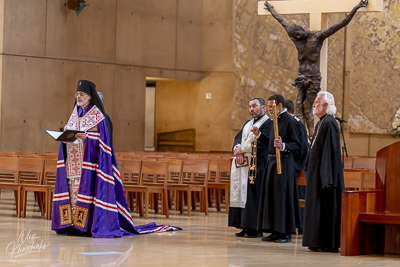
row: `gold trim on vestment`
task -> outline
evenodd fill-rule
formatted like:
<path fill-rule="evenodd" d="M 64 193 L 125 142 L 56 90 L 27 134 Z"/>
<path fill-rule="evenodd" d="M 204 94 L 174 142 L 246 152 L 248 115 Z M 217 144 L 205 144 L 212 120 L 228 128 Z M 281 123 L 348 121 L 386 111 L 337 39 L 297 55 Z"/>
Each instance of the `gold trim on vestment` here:
<path fill-rule="evenodd" d="M 63 225 L 71 224 L 72 223 L 71 210 L 71 205 L 69 204 L 64 204 L 66 205 L 61 205 L 59 206 L 60 216 L 60 224 Z"/>
<path fill-rule="evenodd" d="M 88 130 L 89 131 L 93 131 L 97 132 L 98 130 L 97 124 L 96 126 L 95 126 Z"/>
<path fill-rule="evenodd" d="M 85 208 L 79 206 L 76 206 L 76 209 L 74 215 L 74 225 L 78 226 L 82 228 L 85 228 L 87 219 L 88 211 L 88 210 L 89 209 Z"/>

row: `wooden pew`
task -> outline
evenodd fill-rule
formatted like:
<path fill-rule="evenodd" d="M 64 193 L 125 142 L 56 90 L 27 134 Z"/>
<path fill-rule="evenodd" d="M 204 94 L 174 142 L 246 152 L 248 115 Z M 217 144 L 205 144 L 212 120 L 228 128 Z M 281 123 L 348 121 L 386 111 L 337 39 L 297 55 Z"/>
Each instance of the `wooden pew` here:
<path fill-rule="evenodd" d="M 400 241 L 398 237 L 400 233 L 400 142 L 396 142 L 378 151 L 376 159 L 376 169 L 375 186 L 376 190 L 364 191 L 345 191 L 342 195 L 341 234 L 341 243 L 340 254 L 343 256 L 356 255 L 363 255 L 375 253 L 396 253 L 400 254 Z"/>

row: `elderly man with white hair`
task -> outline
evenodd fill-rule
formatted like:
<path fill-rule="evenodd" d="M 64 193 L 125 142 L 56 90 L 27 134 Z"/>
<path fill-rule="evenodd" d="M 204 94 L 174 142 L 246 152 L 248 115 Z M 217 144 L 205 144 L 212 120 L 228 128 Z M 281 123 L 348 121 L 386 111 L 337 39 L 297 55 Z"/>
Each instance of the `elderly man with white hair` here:
<path fill-rule="evenodd" d="M 305 207 L 304 224 L 302 245 L 309 248 L 312 251 L 321 251 L 338 252 L 340 245 L 341 194 L 344 189 L 343 170 L 341 159 L 341 152 L 339 128 L 334 116 L 336 109 L 334 97 L 330 92 L 322 91 L 318 93 L 313 105 L 313 112 L 319 119 L 314 132 L 307 158 L 305 175 L 306 177 L 307 188 L 305 200 Z"/>

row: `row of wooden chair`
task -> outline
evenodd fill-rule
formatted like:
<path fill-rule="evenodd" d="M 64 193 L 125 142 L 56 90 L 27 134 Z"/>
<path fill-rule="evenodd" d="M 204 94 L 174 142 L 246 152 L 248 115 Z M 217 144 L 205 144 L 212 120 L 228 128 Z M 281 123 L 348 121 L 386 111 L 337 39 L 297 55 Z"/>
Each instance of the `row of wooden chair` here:
<path fill-rule="evenodd" d="M 43 215 L 49 216 L 49 188 L 53 186 L 54 188 L 55 180 L 55 170 L 52 166 L 56 166 L 56 160 L 48 159 L 43 159 L 43 157 L 36 157 L 32 158 L 15 156 L 0 156 L 0 189 L 9 190 L 13 190 L 15 194 L 16 212 L 18 217 L 20 217 L 22 211 L 22 217 L 26 217 L 26 208 L 27 192 L 35 192 L 37 201 L 43 217 Z"/>
<path fill-rule="evenodd" d="M 211 156 L 211 157 L 215 156 L 217 157 L 223 155 L 223 156 L 227 156 L 232 155 L 232 152 L 228 151 L 216 151 L 202 152 L 198 151 L 194 152 L 186 152 L 154 151 L 116 151 L 115 153 L 116 157 L 123 156 L 132 156 L 142 155 L 146 156 L 150 155 L 159 156 L 190 156 L 194 157 L 199 156 Z"/>
<path fill-rule="evenodd" d="M 33 152 L 20 152 L 4 151 L 0 151 L 0 157 L 14 157 L 29 158 L 33 158 L 40 157 L 45 159 L 50 158 L 57 158 L 57 152 L 37 152 L 39 153 Z"/>
<path fill-rule="evenodd" d="M 26 217 L 26 196 L 29 191 L 35 192 L 42 215 L 46 214 L 46 219 L 51 219 L 52 201 L 52 194 L 54 193 L 55 177 L 57 169 L 57 161 L 54 157 L 55 154 L 44 158 L 36 153 L 28 153 L 24 154 L 10 153 L 5 157 L 0 156 L 0 189 L 14 190 L 15 194 L 16 208 L 17 216 L 20 217 L 22 212 L 22 216 Z M 229 159 L 216 158 L 209 160 L 209 166 L 207 182 L 207 190 L 213 190 L 216 207 L 219 211 L 221 207 L 222 195 L 220 192 L 224 192 L 226 202 L 229 198 L 229 187 L 230 165 Z M 202 187 L 198 187 L 198 181 L 187 186 L 180 185 L 183 181 L 179 180 L 183 170 L 183 160 L 173 160 L 164 158 L 160 158 L 156 161 L 167 161 L 171 178 L 169 182 L 170 191 L 184 192 L 201 191 Z M 147 187 L 146 191 L 150 193 L 157 191 L 154 185 L 148 186 L 150 180 L 144 180 L 145 185 L 141 185 Z M 124 178 L 124 186 L 127 187 L 127 191 L 131 190 L 132 185 Z M 212 202 L 207 198 L 212 194 L 204 193 L 208 201 L 202 200 L 202 204 Z M 124 172 L 129 168 L 127 162 L 130 160 L 122 160 L 121 167 L 126 161 Z M 174 177 L 173 174 L 178 177 L 173 188 L 171 182 Z M 175 207 L 182 210 L 182 202 L 177 202 Z M 207 211 L 208 207 L 202 206 L 202 210 Z M 163 205 L 166 214 L 169 210 Z M 192 163 L 199 161 L 191 159 Z M 143 168 L 144 175 L 147 168 Z M 228 212 L 228 205 L 226 205 L 226 212 Z M 188 168 L 189 162 L 184 165 Z M 148 161 L 154 161 L 153 158 Z M 165 199 L 163 195 L 161 199 Z M 190 207 L 188 213 L 190 215 Z M 188 197 L 190 200 L 191 194 Z"/>
<path fill-rule="evenodd" d="M 208 198 L 209 198 L 208 202 L 211 207 L 214 202 L 218 212 L 221 210 L 221 204 L 224 200 L 228 199 L 230 178 L 230 162 L 228 162 L 232 156 L 232 152 L 211 151 L 209 152 L 180 152 L 136 151 L 118 151 L 120 152 L 115 152 L 117 160 L 120 162 L 124 160 L 145 160 L 149 161 L 172 160 L 210 160 L 210 173 L 208 187 Z M 217 171 L 217 167 L 219 170 L 224 169 L 223 174 L 219 179 L 221 181 L 215 182 L 215 174 Z M 224 159 L 224 164 L 220 163 L 218 164 L 215 162 L 219 159 Z M 228 213 L 229 208 L 226 204 L 225 207 L 226 213 Z M 226 193 L 223 195 L 220 193 Z M 214 201 L 212 201 L 214 196 Z"/>
<path fill-rule="evenodd" d="M 371 190 L 375 189 L 375 170 L 368 170 L 348 169 L 344 169 L 343 172 L 344 176 L 344 180 L 345 190 Z M 304 172 L 303 170 L 302 172 L 297 178 L 297 186 L 306 186 L 306 182 Z M 304 207 L 304 201 L 301 201 L 300 207 Z"/>
<path fill-rule="evenodd" d="M 118 155 L 120 168 L 127 194 L 128 200 L 132 202 L 131 192 L 138 194 L 144 193 L 145 208 L 141 207 L 141 197 L 135 197 L 139 213 L 148 217 L 149 197 L 153 195 L 161 194 L 162 206 L 162 211 L 167 217 L 173 201 L 176 210 L 183 212 L 183 192 L 186 192 L 188 211 L 189 217 L 192 207 L 195 203 L 192 199 L 192 194 L 187 192 L 200 192 L 200 204 L 201 210 L 207 213 L 208 206 L 212 203 L 212 195 L 214 196 L 215 206 L 219 212 L 223 198 L 221 193 L 222 191 L 226 203 L 229 199 L 230 163 L 228 157 L 230 153 L 217 153 L 137 152 L 119 152 Z M 37 200 L 43 216 L 44 212 L 47 218 L 51 219 L 52 195 L 54 191 L 57 156 L 55 152 L 28 153 L 0 152 L 0 189 L 14 190 L 15 194 L 17 217 L 26 216 L 26 196 L 29 191 L 37 192 Z M 375 188 L 375 158 L 357 157 L 351 157 L 351 168 L 344 168 L 345 190 L 369 190 Z M 187 169 L 190 163 L 196 164 L 203 159 L 209 162 L 207 174 L 207 186 L 199 179 L 205 177 L 205 173 L 194 179 L 182 176 L 188 171 L 183 169 L 184 164 Z M 155 163 L 148 162 L 167 162 L 168 173 L 162 176 L 166 178 L 159 179 L 160 174 L 153 176 L 148 172 L 155 171 L 154 167 L 145 167 Z M 298 185 L 305 185 L 304 171 L 297 179 Z M 300 206 L 304 208 L 304 200 L 300 200 Z M 345 157 L 345 166 L 349 167 L 348 161 Z M 228 213 L 228 204 L 225 203 L 226 213 Z M 129 164 L 137 164 L 130 168 Z M 143 169 L 142 162 L 146 162 Z M 157 211 L 158 204 L 154 207 Z"/>
<path fill-rule="evenodd" d="M 354 169 L 369 170 L 367 169 L 374 170 L 375 168 L 376 162 L 376 158 L 374 157 L 361 157 L 353 156 L 351 157 L 345 157 L 344 160 L 344 169 Z"/>
<path fill-rule="evenodd" d="M 345 189 L 348 190 L 371 190 L 375 189 L 375 177 L 376 175 L 375 170 L 362 170 L 346 169 L 343 171 L 344 177 Z"/>
<path fill-rule="evenodd" d="M 119 160 L 118 163 L 128 202 L 133 209 L 133 192 L 135 196 L 137 211 L 141 216 L 148 217 L 148 214 L 150 194 L 160 194 L 162 201 L 162 212 L 168 217 L 169 213 L 168 211 L 172 206 L 173 201 L 175 210 L 179 210 L 183 214 L 184 200 L 186 195 L 187 203 L 188 216 L 191 216 L 191 210 L 195 208 L 196 204 L 192 196 L 193 192 L 199 192 L 200 210 L 208 215 L 209 190 L 214 190 L 214 196 L 217 209 L 221 207 L 221 196 L 216 192 L 225 191 L 225 202 L 229 197 L 229 183 L 230 169 L 226 167 L 231 164 L 229 159 L 208 160 L 204 159 L 195 160 L 169 159 L 161 158 L 156 160 L 149 160 L 129 159 Z M 158 202 L 156 198 L 154 207 L 157 212 Z M 143 197 L 144 193 L 144 209 L 142 203 Z"/>
<path fill-rule="evenodd" d="M 376 185 L 375 184 L 375 170 L 370 170 L 350 169 L 343 169 L 344 178 L 345 190 L 374 190 Z M 305 174 L 303 170 L 297 178 L 297 186 L 306 186 Z M 305 199 L 299 199 L 299 206 L 304 208 L 305 204 Z"/>

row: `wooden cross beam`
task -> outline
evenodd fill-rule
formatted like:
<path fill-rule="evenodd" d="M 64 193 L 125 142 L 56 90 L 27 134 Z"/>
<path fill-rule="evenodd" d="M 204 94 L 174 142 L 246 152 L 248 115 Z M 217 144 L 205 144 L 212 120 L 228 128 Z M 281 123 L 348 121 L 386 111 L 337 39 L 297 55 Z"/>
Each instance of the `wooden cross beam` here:
<path fill-rule="evenodd" d="M 322 30 L 328 28 L 320 22 L 323 20 L 321 19 L 323 15 L 333 13 L 347 13 L 351 11 L 353 7 L 357 5 L 361 0 L 299 0 L 277 1 L 272 0 L 268 1 L 274 8 L 276 12 L 280 15 L 295 14 L 310 14 L 310 30 Z M 383 0 L 370 0 L 368 6 L 364 8 L 359 9 L 358 12 L 364 12 L 383 11 Z M 258 15 L 270 15 L 269 11 L 264 9 L 264 5 L 265 1 L 258 1 Z"/>
<path fill-rule="evenodd" d="M 280 15 L 297 14 L 310 14 L 310 30 L 324 30 L 328 28 L 328 14 L 333 13 L 347 13 L 351 11 L 353 7 L 357 5 L 361 0 L 292 0 L 276 1 L 270 0 L 269 3 L 273 6 L 275 11 Z M 321 84 L 321 90 L 327 90 L 327 82 L 328 40 L 326 39 L 320 53 L 319 62 L 322 79 Z M 383 11 L 383 0 L 370 0 L 367 7 L 359 9 L 357 12 L 370 12 Z M 270 12 L 264 8 L 265 1 L 258 1 L 258 15 L 270 15 Z"/>

